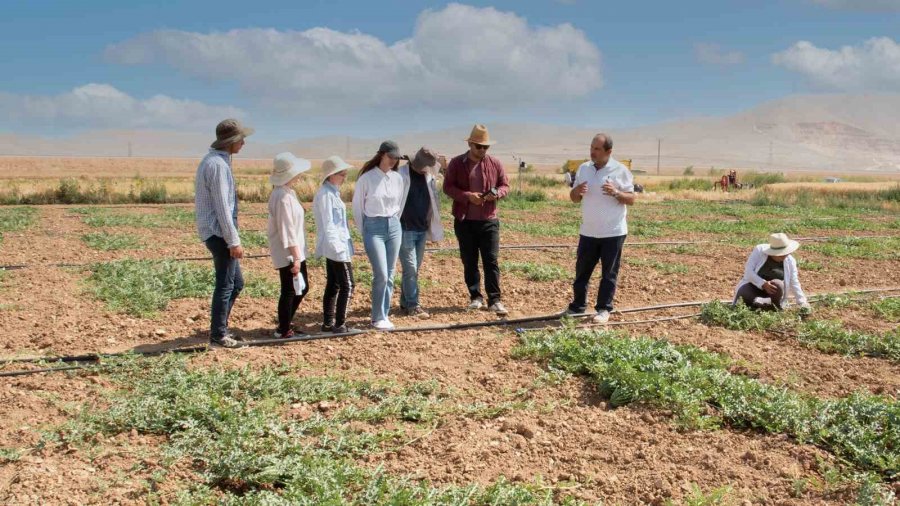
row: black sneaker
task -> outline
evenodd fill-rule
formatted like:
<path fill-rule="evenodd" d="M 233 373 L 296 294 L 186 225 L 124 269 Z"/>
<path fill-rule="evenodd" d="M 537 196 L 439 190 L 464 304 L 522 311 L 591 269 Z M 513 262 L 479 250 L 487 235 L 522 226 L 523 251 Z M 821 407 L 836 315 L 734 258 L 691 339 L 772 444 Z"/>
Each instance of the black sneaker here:
<path fill-rule="evenodd" d="M 324 332 L 332 332 L 336 326 L 332 324 L 323 324 L 321 327 L 321 331 Z"/>

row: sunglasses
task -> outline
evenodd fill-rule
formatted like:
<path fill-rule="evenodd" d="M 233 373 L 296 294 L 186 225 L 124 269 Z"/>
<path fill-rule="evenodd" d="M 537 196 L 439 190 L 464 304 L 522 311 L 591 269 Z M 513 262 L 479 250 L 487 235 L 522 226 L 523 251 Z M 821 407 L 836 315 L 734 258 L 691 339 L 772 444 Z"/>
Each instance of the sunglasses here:
<path fill-rule="evenodd" d="M 473 143 L 473 148 L 480 150 L 487 150 L 489 147 L 489 145 L 487 145 L 477 144 Z"/>

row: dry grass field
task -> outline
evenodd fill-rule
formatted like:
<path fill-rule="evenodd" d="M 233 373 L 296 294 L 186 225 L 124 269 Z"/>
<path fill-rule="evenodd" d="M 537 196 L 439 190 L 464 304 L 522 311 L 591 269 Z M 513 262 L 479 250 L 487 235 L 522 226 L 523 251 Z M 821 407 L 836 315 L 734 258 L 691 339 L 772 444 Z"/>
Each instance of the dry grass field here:
<path fill-rule="evenodd" d="M 558 176 L 547 168 L 528 176 L 522 191 L 501 202 L 501 246 L 531 246 L 500 251 L 502 284 L 509 325 L 482 311 L 465 311 L 467 299 L 453 233 L 426 255 L 421 273 L 422 303 L 433 315 L 428 321 L 392 314 L 398 328 L 464 323 L 498 323 L 481 327 L 380 332 L 262 347 L 151 356 L 128 354 L 202 346 L 207 338 L 212 263 L 196 236 L 191 205 L 166 203 L 136 206 L 42 205 L 0 206 L 0 357 L 0 500 L 3 504 L 765 504 L 769 505 L 892 504 L 900 490 L 900 202 L 895 181 L 821 186 L 789 181 L 731 193 L 680 187 L 682 177 L 646 181 L 654 189 L 629 209 L 629 229 L 615 302 L 618 310 L 730 298 L 751 247 L 776 230 L 804 240 L 796 255 L 807 294 L 832 294 L 877 289 L 881 292 L 816 297 L 812 312 L 756 313 L 718 303 L 614 313 L 610 327 L 579 326 L 579 321 L 514 322 L 518 318 L 562 312 L 569 301 L 580 215 Z M 85 160 L 79 174 L 70 163 L 3 160 L 3 178 L 55 190 L 66 177 L 123 178 L 116 192 L 128 192 L 137 172 L 146 186 L 173 185 L 166 195 L 189 191 L 196 160 Z M 240 206 L 246 288 L 236 304 L 230 327 L 247 340 L 267 339 L 273 332 L 278 278 L 267 256 L 265 202 L 243 201 Z M 324 279 L 322 261 L 309 259 L 310 291 L 294 322 L 297 330 L 318 335 Z M 364 254 L 354 258 L 357 286 L 350 308 L 351 325 L 367 328 L 371 272 Z M 239 184 L 262 201 L 267 161 L 237 161 Z M 52 357 L 125 352 L 76 369 L 42 373 L 38 369 L 71 367 Z M 307 197 L 307 235 L 312 249 L 315 234 Z M 443 224 L 452 233 L 449 205 L 444 198 Z M 43 356 L 44 362 L 14 361 Z"/>

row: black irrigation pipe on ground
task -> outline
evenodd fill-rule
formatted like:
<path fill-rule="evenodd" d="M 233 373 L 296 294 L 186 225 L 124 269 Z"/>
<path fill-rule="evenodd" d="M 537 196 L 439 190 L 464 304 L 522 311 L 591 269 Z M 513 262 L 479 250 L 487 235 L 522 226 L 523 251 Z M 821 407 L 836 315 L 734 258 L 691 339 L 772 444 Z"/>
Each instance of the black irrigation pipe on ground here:
<path fill-rule="evenodd" d="M 696 241 L 659 241 L 637 242 L 626 242 L 624 246 L 686 245 L 695 244 L 729 244 L 723 240 L 698 240 Z M 512 250 L 529 249 L 572 249 L 577 248 L 577 244 L 528 244 L 502 245 L 498 249 Z M 800 237 L 795 239 L 799 241 L 824 241 L 832 239 L 860 239 L 883 238 L 900 238 L 900 236 L 890 235 L 874 235 L 870 236 L 832 236 Z M 42 264 L 41 267 L 88 267 L 94 263 L 68 263 Z M 213 257 L 178 257 L 166 259 L 156 259 L 163 261 L 210 261 Z M 30 263 L 21 265 L 0 265 L 0 271 L 7 270 L 18 270 L 34 267 Z M 425 248 L 426 252 L 458 251 L 458 247 L 445 247 L 443 248 Z M 250 259 L 269 258 L 270 254 L 243 255 L 242 259 Z M 361 251 L 357 251 L 354 255 L 361 256 L 366 254 Z"/>
<path fill-rule="evenodd" d="M 132 355 L 147 356 L 155 356 L 171 353 L 198 353 L 210 350 L 208 345 L 185 348 L 177 348 L 169 350 L 146 352 L 127 352 L 104 354 L 92 354 L 52 357 L 33 357 L 2 360 L 0 366 L 12 363 L 73 362 L 98 361 L 103 358 L 112 358 Z M 387 331 L 381 331 L 386 333 L 448 331 L 495 326 L 504 326 L 541 321 L 559 320 L 566 316 L 563 312 L 512 319 L 502 319 L 491 321 L 397 328 Z M 367 329 L 338 334 L 326 333 L 304 335 L 286 339 L 263 339 L 244 342 L 241 347 L 259 347 L 283 345 L 298 342 L 342 338 L 375 333 L 375 330 Z M 689 302 L 656 305 L 614 310 L 613 313 L 621 314 L 702 305 L 713 301 L 693 301 Z M 0 377 L 5 377 L 79 369 L 89 367 L 83 364 L 67 367 L 0 372 Z M 811 295 L 810 300 L 826 296 L 849 294 L 864 294 L 900 291 L 900 287 L 892 287 Z M 698 314 L 692 314 L 655 319 L 614 322 L 607 322 L 605 326 L 615 326 L 648 323 L 696 317 Z M 593 313 L 567 315 L 573 318 L 593 317 Z M 721 298 L 720 302 L 731 302 Z"/>

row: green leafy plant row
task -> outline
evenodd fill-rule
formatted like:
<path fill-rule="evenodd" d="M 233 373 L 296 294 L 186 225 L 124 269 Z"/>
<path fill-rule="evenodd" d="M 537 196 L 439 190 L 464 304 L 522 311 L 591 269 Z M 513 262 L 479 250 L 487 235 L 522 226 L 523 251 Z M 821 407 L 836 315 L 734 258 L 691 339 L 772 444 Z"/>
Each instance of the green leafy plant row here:
<path fill-rule="evenodd" d="M 94 264 L 89 267 L 91 273 L 88 279 L 88 290 L 99 299 L 105 302 L 109 309 L 143 317 L 151 317 L 165 309 L 171 300 L 180 298 L 203 297 L 211 296 L 215 279 L 214 272 L 211 266 L 176 261 L 140 260 L 126 260 Z M 258 297 L 277 297 L 279 290 L 277 283 L 262 278 L 245 275 L 245 286 L 241 296 Z"/>
<path fill-rule="evenodd" d="M 541 361 L 551 368 L 589 377 L 613 407 L 639 402 L 671 409 L 682 426 L 696 428 L 734 427 L 789 435 L 802 442 L 815 444 L 852 463 L 859 468 L 886 477 L 896 477 L 900 469 L 900 404 L 890 398 L 860 394 L 841 399 L 820 399 L 729 372 L 727 358 L 688 346 L 679 346 L 645 337 L 633 338 L 621 333 L 592 331 L 566 328 L 551 332 L 525 333 L 515 355 Z"/>

